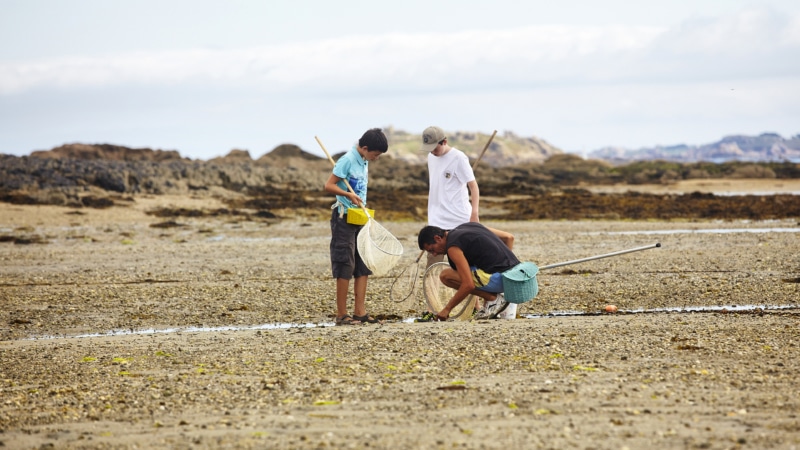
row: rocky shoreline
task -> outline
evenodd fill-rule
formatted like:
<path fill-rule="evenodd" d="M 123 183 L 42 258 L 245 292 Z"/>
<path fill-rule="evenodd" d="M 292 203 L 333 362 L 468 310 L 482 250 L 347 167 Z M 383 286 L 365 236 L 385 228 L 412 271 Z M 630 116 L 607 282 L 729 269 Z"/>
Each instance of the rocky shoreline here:
<path fill-rule="evenodd" d="M 500 167 L 479 165 L 475 171 L 480 183 L 483 217 L 487 220 L 565 220 L 602 219 L 669 220 L 673 219 L 772 220 L 800 217 L 800 178 L 796 164 L 744 164 L 679 166 L 665 162 L 614 168 L 601 161 L 587 161 L 573 155 L 557 155 L 537 165 Z M 0 155 L 0 202 L 22 205 L 55 205 L 70 208 L 104 208 L 129 205 L 135 196 L 158 195 L 213 197 L 225 203 L 215 210 L 159 212 L 165 216 L 223 214 L 271 219 L 284 217 L 280 211 L 289 210 L 315 217 L 332 201 L 321 189 L 330 171 L 330 162 L 295 148 L 277 149 L 255 161 L 238 153 L 208 162 L 182 159 L 174 152 L 158 152 L 103 146 L 72 146 L 60 153 L 26 157 Z M 379 211 L 384 220 L 424 220 L 427 194 L 427 171 L 425 166 L 387 157 L 371 168 L 369 203 L 371 208 Z M 769 183 L 778 189 L 768 197 L 743 195 L 717 195 L 701 186 L 721 182 L 740 184 L 750 182 Z M 696 183 L 699 189 L 665 192 L 654 188 Z"/>

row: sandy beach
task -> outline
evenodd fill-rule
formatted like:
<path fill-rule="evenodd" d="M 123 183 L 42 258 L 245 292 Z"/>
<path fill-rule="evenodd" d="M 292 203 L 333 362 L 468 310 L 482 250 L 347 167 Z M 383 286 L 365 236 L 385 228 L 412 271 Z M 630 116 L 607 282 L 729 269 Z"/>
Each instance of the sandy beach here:
<path fill-rule="evenodd" d="M 494 448 L 666 449 L 800 448 L 800 357 L 800 245 L 798 221 L 497 221 L 486 224 L 515 233 L 518 257 L 544 265 L 658 243 L 662 247 L 541 272 L 539 297 L 519 308 L 517 321 L 415 322 L 424 310 L 421 293 L 397 304 L 388 295 L 394 274 L 369 279 L 367 311 L 384 319 L 381 325 L 333 327 L 334 298 L 328 258 L 329 226 L 325 220 L 287 210 L 275 212 L 284 220 L 244 220 L 228 217 L 160 218 L 148 213 L 163 207 L 211 208 L 225 206 L 211 195 L 190 197 L 138 196 L 107 209 L 0 204 L 0 306 L 0 446 L 11 448 Z M 407 249 L 397 269 L 416 258 L 416 234 L 422 222 L 382 222 Z M 615 315 L 601 312 L 611 303 L 620 309 Z"/>

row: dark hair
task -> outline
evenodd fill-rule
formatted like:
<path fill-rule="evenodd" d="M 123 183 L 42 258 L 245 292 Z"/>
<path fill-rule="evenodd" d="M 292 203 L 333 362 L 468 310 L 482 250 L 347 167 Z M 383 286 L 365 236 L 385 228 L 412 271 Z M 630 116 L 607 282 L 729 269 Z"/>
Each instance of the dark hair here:
<path fill-rule="evenodd" d="M 445 231 L 441 228 L 434 226 L 429 225 L 422 228 L 418 236 L 418 244 L 420 250 L 424 250 L 424 244 L 435 244 L 434 236 L 445 237 Z"/>
<path fill-rule="evenodd" d="M 367 147 L 368 151 L 378 151 L 385 154 L 388 150 L 388 142 L 386 136 L 380 128 L 373 128 L 366 131 L 359 140 L 358 145 L 361 147 Z"/>

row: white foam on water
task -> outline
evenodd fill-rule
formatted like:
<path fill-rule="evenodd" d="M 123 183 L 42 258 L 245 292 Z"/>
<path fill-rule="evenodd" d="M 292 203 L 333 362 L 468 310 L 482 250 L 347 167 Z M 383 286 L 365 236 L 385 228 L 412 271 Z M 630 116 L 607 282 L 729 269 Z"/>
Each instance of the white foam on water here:
<path fill-rule="evenodd" d="M 735 305 L 701 306 L 674 307 L 647 309 L 642 308 L 638 309 L 619 310 L 615 313 L 605 313 L 601 312 L 589 313 L 582 311 L 559 311 L 546 314 L 536 315 L 524 315 L 520 317 L 529 318 L 541 318 L 571 316 L 603 315 L 622 314 L 670 313 L 714 312 L 736 312 L 766 310 L 790 310 L 800 308 L 800 305 Z"/>
<path fill-rule="evenodd" d="M 74 335 L 49 335 L 26 338 L 21 340 L 75 339 L 120 336 L 165 334 L 178 333 L 199 333 L 233 331 L 274 330 L 282 329 L 327 327 L 336 326 L 332 321 L 322 323 L 279 323 L 244 326 L 193 327 L 179 327 L 160 329 L 151 328 L 147 329 L 112 330 L 105 332 Z M 729 312 L 767 310 L 788 310 L 800 308 L 800 304 L 792 305 L 733 305 L 711 306 L 672 307 L 664 308 L 619 310 L 616 314 L 676 313 L 709 312 Z M 539 315 L 533 314 L 520 315 L 520 318 L 531 319 L 551 318 L 556 317 L 605 315 L 607 313 L 578 311 L 557 311 Z M 402 323 L 415 323 L 418 318 L 413 317 L 401 320 Z"/>
<path fill-rule="evenodd" d="M 759 191 L 757 192 L 714 192 L 713 194 L 716 196 L 726 197 L 741 196 L 765 196 L 788 195 L 800 195 L 800 192 L 796 191 Z"/>
<path fill-rule="evenodd" d="M 334 322 L 317 324 L 311 323 L 300 324 L 294 323 L 260 324 L 261 325 L 241 326 L 197 327 L 181 327 L 161 329 L 156 329 L 152 328 L 148 329 L 111 330 L 106 332 L 75 335 L 51 336 L 38 336 L 25 339 L 26 340 L 54 339 L 71 338 L 89 338 L 132 335 L 145 335 L 179 333 L 197 333 L 231 331 L 268 330 L 299 328 L 309 328 L 335 326 Z"/>

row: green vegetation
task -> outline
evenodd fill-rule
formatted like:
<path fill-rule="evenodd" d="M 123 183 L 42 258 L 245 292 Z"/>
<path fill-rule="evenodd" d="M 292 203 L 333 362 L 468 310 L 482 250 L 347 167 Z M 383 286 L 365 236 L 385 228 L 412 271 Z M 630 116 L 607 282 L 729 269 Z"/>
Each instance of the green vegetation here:
<path fill-rule="evenodd" d="M 604 162 L 595 160 L 593 168 L 590 160 L 580 162 L 576 161 L 571 164 L 563 164 L 564 157 L 561 164 L 551 165 L 552 156 L 542 167 L 543 172 L 553 176 L 554 180 L 572 178 L 596 182 L 618 182 L 632 184 L 653 184 L 692 179 L 753 178 L 770 178 L 787 179 L 800 178 L 800 164 L 788 162 L 737 162 L 733 161 L 722 163 L 699 162 L 695 163 L 681 163 L 661 160 L 639 161 L 616 167 L 603 168 Z"/>

